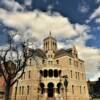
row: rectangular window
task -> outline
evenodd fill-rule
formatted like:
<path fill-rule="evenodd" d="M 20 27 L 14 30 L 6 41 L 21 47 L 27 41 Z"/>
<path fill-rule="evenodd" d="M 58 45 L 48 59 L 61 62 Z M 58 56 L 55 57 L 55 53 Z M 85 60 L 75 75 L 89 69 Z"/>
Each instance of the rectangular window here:
<path fill-rule="evenodd" d="M 77 72 L 75 72 L 76 80 L 77 78 Z"/>
<path fill-rule="evenodd" d="M 78 61 L 76 61 L 76 65 L 78 68 Z"/>
<path fill-rule="evenodd" d="M 72 84 L 72 94 L 74 94 L 74 86 Z"/>
<path fill-rule="evenodd" d="M 69 58 L 69 62 L 70 66 L 72 62 L 71 59 L 72 58 Z"/>
<path fill-rule="evenodd" d="M 72 73 L 72 69 L 70 72 L 71 78 L 73 77 Z"/>
<path fill-rule="evenodd" d="M 82 78 L 84 81 L 84 74 L 82 72 Z"/>
<path fill-rule="evenodd" d="M 84 93 L 86 93 L 86 90 L 84 85 Z"/>
<path fill-rule="evenodd" d="M 24 77 L 25 80 L 25 71 L 23 75 Z"/>
<path fill-rule="evenodd" d="M 54 62 L 50 61 L 50 65 L 51 64 Z"/>
<path fill-rule="evenodd" d="M 46 63 L 45 62 L 44 58 L 42 61 L 42 64 Z"/>
<path fill-rule="evenodd" d="M 31 71 L 29 71 L 29 78 L 30 80 Z"/>
<path fill-rule="evenodd" d="M 24 86 L 22 86 L 22 96 L 24 93 Z"/>
<path fill-rule="evenodd" d="M 17 96 L 17 87 L 15 87 L 15 93 Z"/>
<path fill-rule="evenodd" d="M 81 86 L 80 87 L 80 95 L 82 93 Z"/>
<path fill-rule="evenodd" d="M 30 87 L 28 85 L 27 87 L 27 95 L 29 95 L 30 91 Z"/>
<path fill-rule="evenodd" d="M 21 94 L 21 85 L 19 88 L 19 94 Z"/>
<path fill-rule="evenodd" d="M 78 71 L 77 75 L 78 73 L 78 79 L 80 79 L 80 75 Z"/>
<path fill-rule="evenodd" d="M 83 65 L 82 64 L 81 62 L 80 65 L 81 69 Z"/>
<path fill-rule="evenodd" d="M 78 61 L 74 61 L 74 66 L 78 67 Z"/>
<path fill-rule="evenodd" d="M 32 63 L 31 65 L 32 59 L 31 58 L 29 59 L 30 61 L 29 62 L 31 67 Z"/>

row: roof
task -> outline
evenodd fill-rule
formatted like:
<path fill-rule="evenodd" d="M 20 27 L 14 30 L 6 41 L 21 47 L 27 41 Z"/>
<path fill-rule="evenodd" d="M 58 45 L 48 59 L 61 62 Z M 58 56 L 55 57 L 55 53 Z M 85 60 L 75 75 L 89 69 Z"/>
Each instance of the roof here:
<path fill-rule="evenodd" d="M 35 55 L 41 57 L 42 58 L 46 58 L 46 55 L 44 51 L 40 49 L 36 49 L 35 51 Z"/>
<path fill-rule="evenodd" d="M 61 49 L 57 51 L 56 50 L 55 57 L 55 58 L 63 56 L 67 56 L 66 55 L 70 57 L 74 58 L 73 54 L 72 53 L 73 48 L 69 48 L 69 49 L 64 50 L 66 49 Z M 81 62 L 85 62 L 84 61 L 78 58 L 78 60 L 80 60 Z"/>
<path fill-rule="evenodd" d="M 71 53 L 72 49 L 66 49 L 68 50 L 63 49 L 59 49 L 61 50 L 56 51 L 55 55 L 55 59 L 56 57 L 60 57 L 66 55 L 73 57 Z"/>
<path fill-rule="evenodd" d="M 34 55 L 32 56 L 37 56 L 42 58 L 46 58 L 46 55 L 44 51 L 40 49 L 35 49 L 35 50 L 30 48 L 28 49 L 31 56 L 32 53 Z"/>

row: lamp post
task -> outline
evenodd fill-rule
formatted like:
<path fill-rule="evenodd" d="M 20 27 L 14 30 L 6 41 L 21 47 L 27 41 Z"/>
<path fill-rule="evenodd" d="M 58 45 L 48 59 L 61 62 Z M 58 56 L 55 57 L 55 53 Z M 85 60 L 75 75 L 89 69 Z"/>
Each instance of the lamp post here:
<path fill-rule="evenodd" d="M 67 92 L 68 82 L 68 78 L 66 74 L 64 77 L 63 75 L 64 81 L 64 85 L 65 89 L 66 99 L 67 100 Z"/>
<path fill-rule="evenodd" d="M 37 99 L 38 100 L 39 100 L 39 94 L 41 93 L 39 93 L 41 89 L 40 87 L 41 79 L 41 75 L 39 71 L 39 75 L 38 80 L 39 78 L 38 82 L 39 80 L 38 87 L 38 91 L 37 91 L 38 93 L 37 96 L 38 94 Z"/>

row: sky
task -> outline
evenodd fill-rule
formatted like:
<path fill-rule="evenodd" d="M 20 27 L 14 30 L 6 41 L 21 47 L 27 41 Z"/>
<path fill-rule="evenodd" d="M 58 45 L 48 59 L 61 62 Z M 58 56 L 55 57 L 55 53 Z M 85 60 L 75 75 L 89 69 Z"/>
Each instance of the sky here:
<path fill-rule="evenodd" d="M 49 36 L 48 35 L 50 31 L 54 37 L 58 40 L 58 47 L 59 49 L 64 48 L 66 49 L 75 46 L 78 52 L 79 57 L 85 61 L 86 75 L 87 79 L 91 80 L 92 81 L 97 80 L 100 75 L 100 0 L 0 0 L 0 47 L 1 49 L 6 46 L 7 42 L 7 36 L 12 33 L 13 35 L 13 39 L 16 43 L 30 39 L 32 43 L 32 47 L 37 48 L 42 47 L 42 41 L 45 37 Z"/>

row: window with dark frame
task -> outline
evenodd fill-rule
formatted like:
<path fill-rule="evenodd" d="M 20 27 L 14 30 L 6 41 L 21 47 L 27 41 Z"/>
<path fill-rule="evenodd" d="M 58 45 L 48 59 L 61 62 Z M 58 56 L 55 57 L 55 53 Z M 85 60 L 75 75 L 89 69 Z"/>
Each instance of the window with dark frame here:
<path fill-rule="evenodd" d="M 27 95 L 29 95 L 30 91 L 30 87 L 28 85 L 27 87 Z"/>

